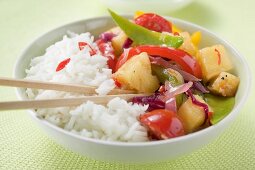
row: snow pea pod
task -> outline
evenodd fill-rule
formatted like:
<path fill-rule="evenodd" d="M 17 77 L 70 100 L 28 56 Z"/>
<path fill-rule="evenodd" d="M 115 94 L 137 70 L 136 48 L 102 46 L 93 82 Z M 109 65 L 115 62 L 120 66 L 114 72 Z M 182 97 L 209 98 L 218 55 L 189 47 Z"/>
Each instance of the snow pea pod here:
<path fill-rule="evenodd" d="M 182 45 L 183 41 L 183 38 L 180 36 L 174 36 L 170 35 L 167 33 L 161 33 L 153 31 L 152 31 L 141 26 L 131 22 L 127 19 L 123 17 L 120 16 L 114 12 L 110 10 L 109 11 L 113 19 L 120 28 L 126 33 L 129 38 L 133 40 L 133 42 L 137 45 L 165 45 L 171 47 L 177 48 Z"/>
<path fill-rule="evenodd" d="M 210 94 L 205 94 L 205 96 L 204 96 L 206 101 L 213 110 L 213 113 L 210 119 L 210 123 L 214 125 L 215 124 L 222 120 L 224 118 L 230 113 L 234 106 L 235 102 L 235 98 L 233 97 L 225 97 L 217 96 Z"/>

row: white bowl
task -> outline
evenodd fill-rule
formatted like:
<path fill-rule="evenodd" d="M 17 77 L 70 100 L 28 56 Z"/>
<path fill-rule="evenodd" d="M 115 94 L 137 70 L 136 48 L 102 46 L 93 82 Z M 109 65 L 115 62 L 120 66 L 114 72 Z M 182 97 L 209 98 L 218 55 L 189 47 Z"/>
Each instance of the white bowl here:
<path fill-rule="evenodd" d="M 148 12 L 155 12 L 161 14 L 165 14 L 182 8 L 186 6 L 192 2 L 194 0 L 100 0 L 105 6 L 113 10 L 123 14 L 126 13 L 133 13 L 136 11 L 140 10 Z"/>
<path fill-rule="evenodd" d="M 249 93 L 251 85 L 251 77 L 249 68 L 244 57 L 239 54 L 237 50 L 230 45 L 230 44 L 204 28 L 182 20 L 167 17 L 174 23 L 181 28 L 190 32 L 193 32 L 199 30 L 202 32 L 202 46 L 207 46 L 219 43 L 225 46 L 230 55 L 235 67 L 235 72 L 239 77 L 241 81 L 236 96 L 236 103 L 231 113 L 219 123 L 210 127 L 188 135 L 167 140 L 156 141 L 136 143 L 113 142 L 87 138 L 73 134 L 47 122 L 47 121 L 37 118 L 35 112 L 29 109 L 29 113 L 35 122 L 50 136 L 58 143 L 71 150 L 86 156 L 100 160 L 134 162 L 138 162 L 140 163 L 164 160 L 176 157 L 192 151 L 201 147 L 217 137 L 234 119 L 242 107 Z M 115 25 L 110 17 L 100 17 L 91 19 L 83 20 L 65 25 L 50 31 L 41 36 L 32 42 L 23 52 L 16 63 L 14 77 L 17 78 L 25 78 L 25 69 L 28 68 L 31 58 L 38 56 L 43 54 L 45 49 L 56 41 L 61 40 L 62 36 L 69 30 L 78 33 L 90 31 L 95 36 Z M 28 99 L 23 88 L 17 88 L 17 96 L 22 100 Z"/>

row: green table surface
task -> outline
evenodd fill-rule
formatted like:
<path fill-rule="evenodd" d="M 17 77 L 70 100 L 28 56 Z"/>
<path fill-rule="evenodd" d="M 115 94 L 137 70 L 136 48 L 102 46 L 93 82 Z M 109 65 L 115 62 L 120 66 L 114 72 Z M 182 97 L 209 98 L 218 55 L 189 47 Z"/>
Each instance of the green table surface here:
<path fill-rule="evenodd" d="M 255 111 L 252 105 L 255 102 L 254 87 L 252 87 L 252 92 L 247 102 L 234 122 L 222 135 L 206 146 L 194 152 L 172 160 L 153 164 L 140 165 L 116 163 L 103 162 L 84 157 L 65 149 L 50 139 L 45 133 L 40 130 L 30 118 L 26 111 L 8 111 L 0 112 L 0 169 L 138 169 L 136 170 L 145 169 L 255 169 Z M 104 15 L 108 15 L 105 7 L 100 4 L 97 0 L 92 1 L 82 0 L 64 0 L 60 1 L 48 0 L 0 0 L 0 76 L 11 77 L 16 59 L 24 48 L 35 38 L 45 32 L 63 24 L 86 18 Z M 232 0 L 216 0 L 212 1 L 200 0 L 195 0 L 193 3 L 182 10 L 170 13 L 167 15 L 190 21 L 209 29 L 230 42 L 241 52 L 250 64 L 253 75 L 255 75 L 255 55 L 254 47 L 255 33 L 254 29 L 255 25 L 255 1 L 251 0 L 236 1 Z M 0 87 L 0 100 L 3 101 L 16 99 L 14 88 Z"/>

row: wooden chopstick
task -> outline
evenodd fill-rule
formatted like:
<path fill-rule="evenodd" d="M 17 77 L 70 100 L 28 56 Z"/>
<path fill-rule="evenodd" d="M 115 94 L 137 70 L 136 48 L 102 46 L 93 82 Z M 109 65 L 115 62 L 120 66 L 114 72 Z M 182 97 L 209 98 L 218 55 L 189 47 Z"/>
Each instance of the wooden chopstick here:
<path fill-rule="evenodd" d="M 50 82 L 46 82 L 34 80 L 20 79 L 16 79 L 0 77 L 0 85 L 3 86 L 19 87 L 28 88 L 42 89 L 53 90 L 70 92 L 83 93 L 87 95 L 89 95 L 96 94 L 95 89 L 98 87 L 82 85 L 72 84 L 58 83 Z M 112 91 L 108 93 L 109 95 L 120 94 L 133 94 L 137 92 L 130 90 L 117 89 L 113 89 Z"/>
<path fill-rule="evenodd" d="M 73 98 L 65 98 L 55 99 L 35 100 L 13 101 L 4 102 L 0 102 L 0 110 L 7 110 L 26 109 L 30 109 L 45 108 L 64 107 L 70 107 L 77 106 L 87 101 L 91 101 L 97 104 L 105 104 L 109 102 L 112 99 L 116 97 L 118 97 L 125 100 L 128 100 L 134 97 L 141 96 L 145 96 L 150 94 L 124 94 L 122 95 L 117 95 L 97 96 L 89 96 Z"/>

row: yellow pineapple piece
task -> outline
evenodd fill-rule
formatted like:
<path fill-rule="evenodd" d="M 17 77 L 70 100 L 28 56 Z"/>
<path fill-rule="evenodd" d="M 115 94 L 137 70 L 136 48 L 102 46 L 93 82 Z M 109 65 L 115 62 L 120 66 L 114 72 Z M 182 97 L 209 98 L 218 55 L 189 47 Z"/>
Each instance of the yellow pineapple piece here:
<path fill-rule="evenodd" d="M 112 45 L 114 49 L 116 55 L 118 56 L 123 52 L 123 48 L 122 48 L 124 44 L 128 37 L 127 36 L 124 32 L 124 31 L 121 30 L 120 27 L 115 27 L 106 32 L 110 32 L 116 35 L 116 36 L 112 38 L 111 43 L 112 41 Z"/>
<path fill-rule="evenodd" d="M 201 66 L 202 72 L 203 81 L 206 82 L 216 77 L 223 71 L 230 71 L 233 67 L 232 63 L 227 52 L 226 51 L 224 46 L 220 45 L 215 45 L 213 46 L 204 48 L 200 50 L 197 56 L 197 58 Z"/>
<path fill-rule="evenodd" d="M 183 44 L 179 47 L 182 51 L 183 50 L 193 56 L 195 56 L 197 52 L 197 48 L 196 47 L 193 43 L 190 35 L 188 32 L 181 32 L 180 35 L 181 36 L 184 38 L 184 41 Z"/>
<path fill-rule="evenodd" d="M 114 73 L 113 77 L 128 89 L 133 89 L 139 91 L 137 92 L 151 93 L 156 91 L 159 87 L 159 82 L 156 76 L 152 75 L 151 65 L 148 54 L 144 52 L 140 54 L 135 56 L 134 56 L 130 59 L 123 65 L 120 67 L 118 71 Z"/>
<path fill-rule="evenodd" d="M 205 118 L 205 113 L 203 108 L 193 104 L 191 98 L 188 98 L 180 107 L 178 111 L 178 114 L 183 123 L 183 124 L 185 131 L 185 132 L 190 133 L 195 131 L 198 130 L 201 125 L 203 125 Z M 194 95 L 195 98 L 202 103 L 206 103 L 200 96 L 196 95 Z M 210 108 L 209 110 L 211 110 Z"/>
<path fill-rule="evenodd" d="M 208 87 L 208 88 L 212 93 L 223 96 L 229 96 L 227 97 L 234 96 L 237 90 L 239 83 L 239 78 L 229 73 L 225 72 L 221 72 L 217 78 L 212 82 L 211 83 Z"/>

